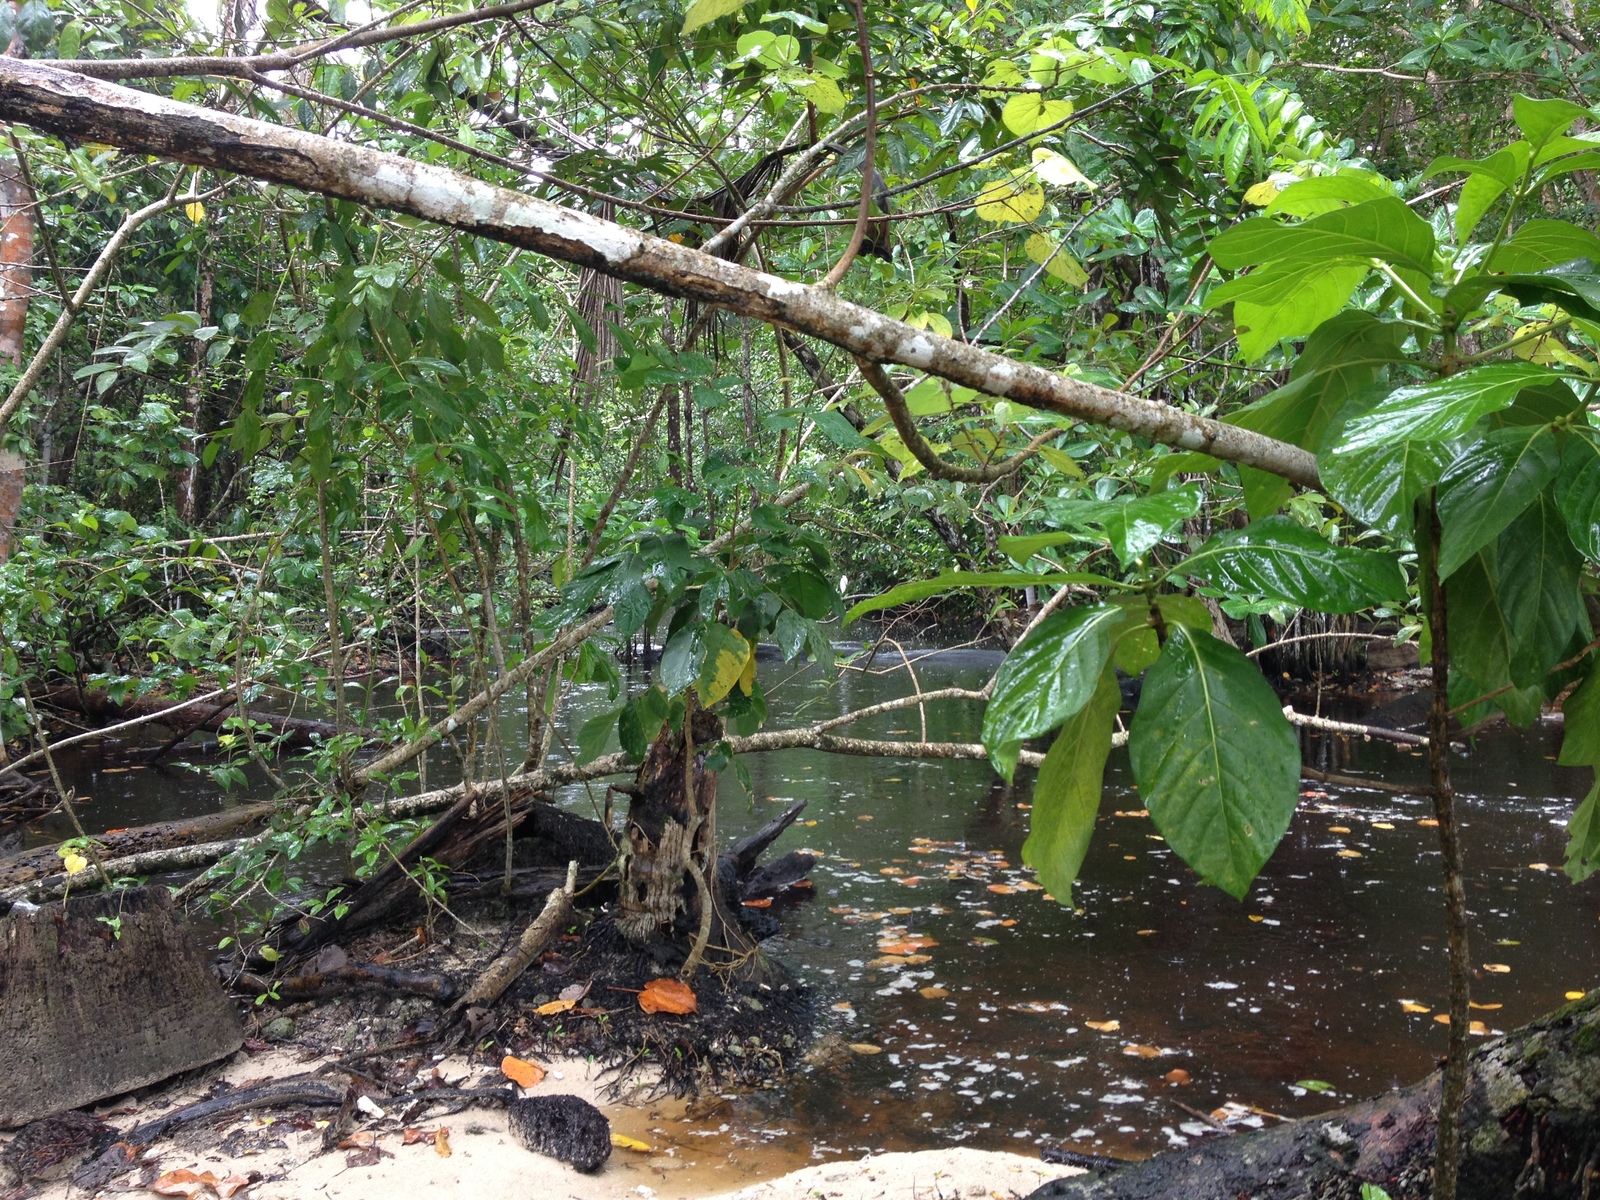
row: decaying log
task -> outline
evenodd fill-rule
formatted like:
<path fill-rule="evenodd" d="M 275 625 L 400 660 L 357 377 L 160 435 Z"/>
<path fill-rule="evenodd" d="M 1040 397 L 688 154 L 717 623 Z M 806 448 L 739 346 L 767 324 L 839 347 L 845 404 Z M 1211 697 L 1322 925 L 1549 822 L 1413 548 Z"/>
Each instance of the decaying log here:
<path fill-rule="evenodd" d="M 245 839 L 229 839 L 224 841 L 182 845 L 109 859 L 102 858 L 98 864 L 113 881 L 123 878 L 181 871 L 193 868 L 210 866 L 238 848 Z M 0 890 L 0 915 L 19 901 L 37 903 L 61 897 L 73 888 L 92 887 L 98 882 L 98 876 L 69 876 L 63 871 Z"/>
<path fill-rule="evenodd" d="M 802 799 L 794 804 L 782 814 L 749 835 L 730 846 L 720 857 L 730 860 L 736 878 L 743 880 L 750 875 L 762 853 L 786 831 L 803 812 L 809 801 Z"/>
<path fill-rule="evenodd" d="M 524 931 L 515 947 L 492 962 L 453 1008 L 458 1011 L 475 1004 L 491 1004 L 499 998 L 571 919 L 579 863 L 573 861 L 569 864 L 565 886 L 551 892 L 541 913 Z"/>
<path fill-rule="evenodd" d="M 240 1019 L 201 959 L 198 942 L 162 887 L 83 897 L 26 910 L 19 908 L 0 920 L 0 1127 L 8 1127 L 140 1087 L 231 1054 L 244 1042 Z"/>
<path fill-rule="evenodd" d="M 1363 1182 L 1383 1186 L 1394 1200 L 1424 1200 L 1430 1193 L 1439 1074 L 1420 1083 L 1361 1104 L 1262 1130 L 1167 1152 L 1100 1177 L 1081 1176 L 1054 1181 L 1035 1191 L 1028 1200 L 1151 1200 L 1176 1196 L 1207 1200 L 1356 1200 Z M 1459 1200 L 1585 1200 L 1600 1193 L 1600 995 L 1599 991 L 1477 1048 L 1470 1060 L 1468 1094 L 1462 1120 L 1463 1144 Z"/>
<path fill-rule="evenodd" d="M 247 972 L 240 976 L 239 984 L 253 994 L 272 993 L 278 1001 L 289 1002 L 331 996 L 358 989 L 388 991 L 418 995 L 441 1001 L 449 1001 L 455 996 L 455 983 L 446 976 L 437 973 L 405 971 L 372 963 L 351 963 L 339 967 L 293 976 L 277 981 L 270 981 Z"/>
<path fill-rule="evenodd" d="M 50 689 L 39 697 L 41 703 L 99 719 L 118 721 L 139 717 L 170 718 L 171 727 L 195 731 L 218 731 L 230 717 L 235 700 L 231 695 L 209 702 L 175 701 L 167 697 L 147 696 L 114 701 L 103 691 L 82 691 L 75 687 L 65 686 Z M 311 746 L 315 740 L 332 738 L 339 731 L 332 722 L 249 709 L 244 715 L 254 723 L 265 725 L 275 735 L 284 737 L 287 747 Z"/>

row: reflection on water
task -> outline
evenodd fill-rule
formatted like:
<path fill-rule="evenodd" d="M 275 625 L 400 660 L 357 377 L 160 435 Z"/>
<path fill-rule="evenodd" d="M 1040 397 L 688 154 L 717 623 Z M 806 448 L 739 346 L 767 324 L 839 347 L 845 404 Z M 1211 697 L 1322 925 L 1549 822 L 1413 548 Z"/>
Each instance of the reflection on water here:
<path fill-rule="evenodd" d="M 1420 1078 L 1445 1049 L 1446 967 L 1435 836 L 1426 799 L 1334 787 L 1306 795 L 1285 841 L 1243 903 L 1197 883 L 1144 816 L 1122 751 L 1112 754 L 1102 816 L 1071 910 L 1046 897 L 1019 863 L 1032 779 L 1006 789 L 983 762 L 892 761 L 786 750 L 749 759 L 754 797 L 725 775 L 719 829 L 731 841 L 801 797 L 811 805 L 779 847 L 819 852 L 815 900 L 782 912 L 784 932 L 767 945 L 815 986 L 824 1037 L 812 1066 L 783 1089 L 730 1103 L 722 1119 L 751 1137 L 830 1157 L 958 1142 L 1030 1152 L 1037 1143 L 1065 1142 L 1085 1151 L 1145 1154 L 1207 1135 L 1203 1116 L 1230 1101 L 1265 1114 L 1304 1115 Z M 1586 773 L 1556 767 L 1559 725 L 1484 733 L 1454 764 L 1466 821 L 1476 1000 L 1485 1031 L 1509 1029 L 1561 1003 L 1564 992 L 1600 985 L 1600 889 L 1572 886 L 1560 872 L 1567 815 L 1588 785 Z M 73 759 L 96 827 L 202 812 L 215 804 L 203 780 L 174 770 L 109 773 L 105 759 Z M 905 693 L 906 672 L 825 674 L 771 663 L 761 669 L 776 727 L 805 723 Z M 1427 772 L 1420 754 L 1384 744 L 1346 741 L 1306 749 L 1340 771 L 1421 785 Z M 919 688 L 981 685 L 999 657 L 968 651 L 917 662 Z M 977 706 L 939 702 L 925 711 L 929 739 L 977 741 Z M 847 732 L 866 737 L 918 737 L 925 718 L 911 708 L 859 723 Z M 596 689 L 578 695 L 567 736 L 609 701 Z M 561 799 L 588 812 L 591 800 L 577 787 Z M 525 723 L 507 713 L 507 739 Z"/>

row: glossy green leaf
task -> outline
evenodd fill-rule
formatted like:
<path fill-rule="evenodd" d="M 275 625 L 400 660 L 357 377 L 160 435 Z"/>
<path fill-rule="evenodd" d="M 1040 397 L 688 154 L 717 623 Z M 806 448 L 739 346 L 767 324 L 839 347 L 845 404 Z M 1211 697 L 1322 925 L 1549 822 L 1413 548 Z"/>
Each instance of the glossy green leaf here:
<path fill-rule="evenodd" d="M 1424 179 L 1443 173 L 1467 172 L 1468 176 L 1457 197 L 1455 229 L 1458 242 L 1466 242 L 1489 208 L 1509 189 L 1517 187 L 1529 163 L 1531 149 L 1527 143 L 1518 141 L 1480 159 L 1468 159 L 1446 156 L 1434 160 L 1425 173 Z"/>
<path fill-rule="evenodd" d="M 1558 508 L 1566 522 L 1569 535 L 1580 552 L 1592 561 L 1600 562 L 1600 448 L 1588 437 L 1575 435 L 1568 438 L 1562 457 L 1561 467 L 1554 494 Z"/>
<path fill-rule="evenodd" d="M 1232 302 L 1234 323 L 1241 353 L 1250 362 L 1260 358 L 1285 338 L 1306 336 L 1345 307 L 1355 289 L 1371 268 L 1365 265 L 1348 265 L 1340 261 L 1327 262 L 1290 259 L 1251 272 L 1214 288 L 1206 297 L 1205 306 L 1211 310 Z"/>
<path fill-rule="evenodd" d="M 1172 631 L 1160 658 L 1147 674 L 1128 742 L 1134 777 L 1154 822 L 1169 844 L 1206 881 L 1241 899 L 1285 832 L 1297 804 L 1300 761 L 1299 739 L 1258 668 L 1240 652 L 1204 633 L 1180 627 Z"/>
<path fill-rule="evenodd" d="M 1487 266 L 1488 271 L 1503 273 L 1533 273 L 1558 264 L 1582 258 L 1600 262 L 1600 235 L 1568 222 L 1541 219 L 1527 221 L 1498 250 Z"/>
<path fill-rule="evenodd" d="M 626 705 L 595 715 L 580 726 L 577 738 L 577 763 L 581 765 L 591 761 L 603 753 L 612 733 L 616 729 L 619 716 L 626 709 Z"/>
<path fill-rule="evenodd" d="M 1466 280 L 1452 288 L 1444 300 L 1446 307 L 1463 316 L 1476 309 L 1488 295 L 1499 292 L 1512 296 L 1525 305 L 1554 305 L 1576 317 L 1591 321 L 1600 320 L 1600 267 L 1590 258 L 1575 258 L 1538 272 L 1500 275 L 1481 274 Z"/>
<path fill-rule="evenodd" d="M 747 0 L 693 0 L 686 11 L 680 36 L 686 36 L 706 24 L 741 10 Z"/>
<path fill-rule="evenodd" d="M 1292 183 L 1271 200 L 1262 213 L 1268 217 L 1282 215 L 1309 218 L 1347 206 L 1392 195 L 1392 185 L 1376 173 L 1347 168 L 1332 176 L 1317 176 Z"/>
<path fill-rule="evenodd" d="M 1564 871 L 1574 883 L 1581 883 L 1600 869 L 1600 781 L 1597 781 L 1575 811 L 1568 824 L 1568 840 L 1565 852 Z"/>
<path fill-rule="evenodd" d="M 1335 415 L 1353 394 L 1376 383 L 1387 366 L 1405 360 L 1402 347 L 1408 335 L 1408 328 L 1359 309 L 1340 313 L 1320 325 L 1308 337 L 1291 370 L 1289 382 L 1259 400 L 1222 419 L 1226 422 L 1318 452 Z"/>
<path fill-rule="evenodd" d="M 1451 442 L 1399 441 L 1387 445 L 1321 454 L 1319 461 L 1321 479 L 1327 494 L 1352 514 L 1372 527 L 1395 535 L 1410 536 L 1415 500 L 1436 483 L 1456 453 Z"/>
<path fill-rule="evenodd" d="M 1594 670 L 1562 704 L 1563 722 L 1563 736 L 1558 761 L 1559 765 L 1600 767 L 1600 670 Z"/>
<path fill-rule="evenodd" d="M 1395 389 L 1383 401 L 1345 424 L 1336 448 L 1339 453 L 1385 447 L 1399 440 L 1443 441 L 1463 435 L 1484 416 L 1509 406 L 1523 388 L 1560 383 L 1564 377 L 1547 368 L 1525 363 L 1496 363 L 1475 367 L 1450 377 Z"/>
<path fill-rule="evenodd" d="M 1513 426 L 1495 431 L 1475 443 L 1447 468 L 1440 480 L 1438 506 L 1442 530 L 1439 553 L 1439 572 L 1446 578 L 1529 507 L 1561 468 L 1561 451 L 1555 435 L 1548 426 Z"/>
<path fill-rule="evenodd" d="M 641 763 L 671 713 L 671 699 L 661 686 L 652 686 L 630 700 L 623 708 L 617 720 L 619 743 L 630 759 Z"/>
<path fill-rule="evenodd" d="M 1589 110 L 1562 98 L 1535 98 L 1519 93 L 1513 99 L 1513 117 L 1520 130 L 1535 149 L 1541 148 L 1557 136 L 1565 132 L 1576 120 L 1590 116 Z"/>
<path fill-rule="evenodd" d="M 1118 587 L 1117 582 L 1104 576 L 1092 573 L 1070 573 L 1030 574 L 1022 572 L 989 572 L 947 571 L 933 578 L 900 585 L 880 595 L 858 603 L 845 614 L 843 622 L 846 626 L 865 614 L 903 604 L 914 603 L 945 592 L 964 587 L 1018 589 L 1030 586 L 1058 586 L 1066 584 L 1083 584 L 1102 587 Z"/>
<path fill-rule="evenodd" d="M 1113 665 L 1130 676 L 1139 676 L 1160 657 L 1161 649 L 1156 631 L 1150 623 L 1149 602 L 1144 596 L 1114 597 L 1111 602 L 1123 608 L 1125 615 L 1124 622 L 1113 634 Z M 1157 596 L 1157 606 L 1168 630 L 1181 626 L 1204 632 L 1213 629 L 1212 613 L 1202 597 L 1173 593 L 1164 593 Z"/>
<path fill-rule="evenodd" d="M 679 695 L 697 682 L 705 656 L 705 650 L 699 625 L 688 625 L 673 634 L 664 647 L 660 663 L 660 681 L 669 694 Z"/>
<path fill-rule="evenodd" d="M 1035 869 L 1040 880 L 1059 903 L 1071 907 L 1071 890 L 1083 862 L 1094 829 L 1104 787 L 1104 767 L 1110 749 L 1114 720 L 1120 704 L 1120 691 L 1114 670 L 1103 670 L 1092 699 L 1064 724 L 1040 767 L 1033 793 L 1029 834 L 1021 850 L 1023 862 Z"/>
<path fill-rule="evenodd" d="M 1021 741 L 1047 732 L 1078 711 L 1093 694 L 1111 651 L 1112 632 L 1125 620 L 1124 610 L 1112 604 L 1057 612 L 1043 622 L 1008 654 L 996 675 L 994 689 L 985 710 L 982 737 L 996 770 L 1010 783 Z"/>
<path fill-rule="evenodd" d="M 1387 196 L 1323 214 L 1298 224 L 1286 224 L 1267 217 L 1252 218 L 1235 225 L 1208 243 L 1208 250 L 1219 267 L 1232 270 L 1288 259 L 1299 263 L 1378 260 L 1426 273 L 1432 272 L 1435 237 L 1431 226 L 1398 198 Z"/>
<path fill-rule="evenodd" d="M 1201 492 L 1197 486 L 1190 485 L 1142 496 L 1103 501 L 1050 499 L 1045 502 L 1046 513 L 1057 523 L 1078 527 L 1093 526 L 1103 529 L 1119 561 L 1126 567 L 1142 557 L 1185 519 L 1198 514 L 1201 502 Z"/>
<path fill-rule="evenodd" d="M 1514 634 L 1510 666 L 1510 680 L 1520 687 L 1542 686 L 1550 669 L 1564 657 L 1577 631 L 1588 633 L 1588 620 L 1580 588 L 1581 559 L 1566 532 L 1566 525 L 1550 496 L 1542 496 L 1502 533 L 1498 544 L 1499 596 Z"/>
<path fill-rule="evenodd" d="M 1287 517 L 1275 516 L 1256 521 L 1241 529 L 1221 531 L 1175 569 L 1178 573 L 1203 578 L 1215 586 L 1242 593 L 1272 597 L 1302 607 L 1330 613 L 1348 613 L 1406 596 L 1407 580 L 1394 554 L 1331 544 L 1315 531 Z"/>

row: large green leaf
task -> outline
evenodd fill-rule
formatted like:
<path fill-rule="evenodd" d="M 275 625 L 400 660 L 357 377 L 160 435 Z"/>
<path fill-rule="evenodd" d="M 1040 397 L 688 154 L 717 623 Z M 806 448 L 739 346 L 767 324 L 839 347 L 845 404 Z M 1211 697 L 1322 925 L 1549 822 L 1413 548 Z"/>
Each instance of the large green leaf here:
<path fill-rule="evenodd" d="M 1537 98 L 1518 93 L 1513 99 L 1513 116 L 1520 130 L 1537 151 L 1572 125 L 1574 121 L 1591 116 L 1588 110 L 1563 98 Z"/>
<path fill-rule="evenodd" d="M 1582 882 L 1600 869 L 1600 782 L 1596 782 L 1574 813 L 1568 824 L 1568 841 L 1565 853 L 1564 871 L 1574 883 Z"/>
<path fill-rule="evenodd" d="M 1562 704 L 1563 722 L 1563 736 L 1558 762 L 1561 766 L 1600 766 L 1600 669 L 1592 672 Z"/>
<path fill-rule="evenodd" d="M 914 603 L 932 596 L 963 587 L 1019 589 L 1029 586 L 1057 586 L 1067 584 L 1083 584 L 1102 587 L 1119 587 L 1119 583 L 1104 576 L 1092 573 L 1029 574 L 1021 572 L 989 572 L 947 571 L 933 578 L 900 585 L 880 595 L 858 603 L 844 615 L 843 624 L 848 625 L 865 614 L 903 604 Z"/>
<path fill-rule="evenodd" d="M 738 11 L 743 7 L 746 0 L 692 0 L 686 11 L 680 36 L 686 36 L 697 28 Z"/>
<path fill-rule="evenodd" d="M 1333 176 L 1317 176 L 1292 183 L 1273 198 L 1263 211 L 1264 216 L 1288 215 L 1305 218 L 1314 217 L 1349 205 L 1382 198 L 1393 194 L 1391 183 L 1375 173 L 1346 167 Z"/>
<path fill-rule="evenodd" d="M 1113 724 L 1121 699 L 1115 672 L 1108 668 L 1102 673 L 1092 699 L 1064 724 L 1040 767 L 1033 794 L 1029 834 L 1022 848 L 1022 860 L 1036 870 L 1042 883 L 1060 904 L 1071 906 L 1071 890 L 1085 856 L 1096 821 L 1103 790 L 1105 763 L 1110 749 Z"/>
<path fill-rule="evenodd" d="M 753 647 L 736 631 L 718 622 L 705 626 L 703 637 L 705 652 L 696 682 L 701 703 L 708 708 L 723 699 L 739 680 L 753 654 Z"/>
<path fill-rule="evenodd" d="M 1561 451 L 1555 435 L 1548 426 L 1521 426 L 1498 429 L 1474 444 L 1446 470 L 1440 481 L 1438 506 L 1442 529 L 1439 553 L 1439 572 L 1446 579 L 1469 557 L 1493 539 L 1529 507 L 1561 468 Z"/>
<path fill-rule="evenodd" d="M 1260 358 L 1284 338 L 1306 336 L 1345 307 L 1359 282 L 1370 272 L 1368 265 L 1292 259 L 1267 266 L 1219 285 L 1209 293 L 1204 304 L 1208 311 L 1232 303 L 1234 324 L 1240 350 L 1248 362 Z"/>
<path fill-rule="evenodd" d="M 1207 881 L 1241 899 L 1287 828 L 1297 803 L 1300 754 L 1298 737 L 1259 670 L 1241 652 L 1204 633 L 1180 627 L 1172 631 L 1160 658 L 1147 674 L 1128 743 L 1134 775 L 1152 818 L 1170 846 Z"/>
<path fill-rule="evenodd" d="M 1587 636 L 1588 622 L 1580 588 L 1581 559 L 1566 532 L 1566 525 L 1550 496 L 1542 496 L 1502 533 L 1498 544 L 1499 595 L 1514 634 L 1510 668 L 1511 681 L 1520 687 L 1542 686 L 1550 669 L 1563 658 L 1575 634 L 1582 629 Z"/>
<path fill-rule="evenodd" d="M 1589 437 L 1576 435 L 1568 438 L 1555 491 L 1557 505 L 1566 522 L 1569 535 L 1579 551 L 1592 561 L 1600 561 L 1600 449 Z"/>
<path fill-rule="evenodd" d="M 1534 273 L 1555 265 L 1582 258 L 1600 262 L 1600 235 L 1568 222 L 1552 220 L 1531 220 L 1520 227 L 1517 232 L 1502 245 L 1487 265 L 1488 271 L 1507 273 Z"/>
<path fill-rule="evenodd" d="M 1291 369 L 1290 382 L 1257 401 L 1225 417 L 1223 421 L 1317 452 L 1337 412 L 1353 394 L 1377 382 L 1384 368 L 1405 358 L 1402 347 L 1409 333 L 1406 327 L 1361 310 L 1348 310 L 1322 323 L 1309 337 Z"/>
<path fill-rule="evenodd" d="M 1488 295 L 1499 292 L 1511 295 L 1525 305 L 1554 305 L 1576 317 L 1591 321 L 1600 320 L 1600 268 L 1593 259 L 1582 257 L 1558 263 L 1538 272 L 1499 275 L 1481 274 L 1460 282 L 1448 292 L 1444 300 L 1445 306 L 1459 315 L 1465 315 L 1477 308 Z"/>
<path fill-rule="evenodd" d="M 1519 140 L 1481 159 L 1468 159 L 1446 156 L 1434 160 L 1424 174 L 1425 180 L 1441 173 L 1467 172 L 1468 176 L 1457 198 L 1455 229 L 1458 241 L 1464 244 L 1487 211 L 1502 194 L 1518 185 L 1529 163 L 1531 147 Z"/>
<path fill-rule="evenodd" d="M 1125 621 L 1125 610 L 1113 604 L 1062 611 L 1050 616 L 1009 653 L 996 675 L 994 690 L 985 710 L 982 738 L 997 771 L 1010 783 L 1022 740 L 1048 732 L 1083 707 L 1093 693 L 1111 652 L 1113 631 Z"/>
<path fill-rule="evenodd" d="M 1210 242 L 1207 249 L 1219 267 L 1230 270 L 1287 259 L 1302 263 L 1376 259 L 1426 273 L 1432 272 L 1435 237 L 1431 226 L 1402 201 L 1393 197 L 1384 197 L 1338 209 L 1295 225 L 1284 224 L 1268 217 L 1251 218 L 1232 227 Z"/>
<path fill-rule="evenodd" d="M 1112 661 L 1116 668 L 1131 676 L 1139 676 L 1160 657 L 1161 648 L 1155 628 L 1151 624 L 1149 600 L 1143 596 L 1114 597 L 1111 602 L 1122 608 L 1126 614 L 1124 622 L 1113 635 Z M 1183 626 L 1204 632 L 1213 628 L 1212 613 L 1203 598 L 1175 593 L 1164 593 L 1157 596 L 1156 605 L 1168 629 Z"/>
<path fill-rule="evenodd" d="M 1449 377 L 1396 389 L 1381 402 L 1345 424 L 1337 448 L 1340 453 L 1389 446 L 1398 440 L 1443 441 L 1463 435 L 1484 416 L 1509 406 L 1523 388 L 1561 383 L 1564 377 L 1555 371 L 1529 363 L 1496 363 L 1476 367 Z"/>
<path fill-rule="evenodd" d="M 1401 441 L 1382 446 L 1321 454 L 1319 458 L 1320 477 L 1329 496 L 1366 524 L 1390 533 L 1408 536 L 1413 522 L 1414 500 L 1435 484 L 1456 453 L 1451 442 Z"/>
<path fill-rule="evenodd" d="M 1063 525 L 1101 527 L 1119 560 L 1125 567 L 1140 559 L 1183 520 L 1200 512 L 1201 490 L 1194 484 L 1144 496 L 1102 501 L 1050 499 L 1045 502 L 1045 508 L 1051 519 Z"/>
<path fill-rule="evenodd" d="M 1332 613 L 1350 613 L 1390 600 L 1404 599 L 1407 589 L 1406 577 L 1394 554 L 1331 544 L 1319 534 L 1288 517 L 1274 516 L 1250 523 L 1246 528 L 1220 532 L 1175 569 L 1180 574 L 1196 576 L 1232 591 L 1280 599 L 1301 607 Z"/>

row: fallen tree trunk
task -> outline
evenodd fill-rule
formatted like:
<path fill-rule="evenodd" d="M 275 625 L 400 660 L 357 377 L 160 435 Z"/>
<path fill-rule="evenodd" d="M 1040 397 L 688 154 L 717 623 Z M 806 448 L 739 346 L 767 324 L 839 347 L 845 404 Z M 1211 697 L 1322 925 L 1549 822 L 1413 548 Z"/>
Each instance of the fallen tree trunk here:
<path fill-rule="evenodd" d="M 114 702 L 104 691 L 82 691 L 75 687 L 65 686 L 51 689 L 38 697 L 43 704 L 101 719 L 118 721 L 142 717 L 157 720 L 168 718 L 173 729 L 219 731 L 231 714 L 235 698 L 227 695 L 210 702 L 183 701 L 175 702 L 166 697 L 146 696 Z M 249 709 L 244 715 L 254 723 L 266 726 L 274 735 L 283 737 L 285 746 L 302 747 L 313 744 L 314 740 L 331 738 L 339 731 L 332 722 Z"/>
<path fill-rule="evenodd" d="M 1436 1073 L 1412 1087 L 1330 1113 L 1166 1153 L 1110 1173 L 1059 1179 L 1035 1191 L 1027 1200 L 1156 1200 L 1168 1197 L 1223 1200 L 1355 1200 L 1365 1182 L 1383 1187 L 1394 1200 L 1424 1200 L 1430 1194 L 1440 1076 Z M 1599 989 L 1545 1017 L 1479 1047 L 1470 1059 L 1467 1098 L 1462 1114 L 1463 1147 L 1458 1200 L 1586 1200 L 1600 1193 L 1600 998 Z"/>
<path fill-rule="evenodd" d="M 389 209 L 522 248 L 671 295 L 691 299 L 819 338 L 870 361 L 911 366 L 984 393 L 1265 470 L 1306 487 L 1321 488 L 1315 456 L 1297 446 L 1025 363 L 914 327 L 838 297 L 831 288 L 799 284 L 425 162 L 137 92 L 31 61 L 0 60 L 0 118 L 71 139 L 97 142 Z"/>

